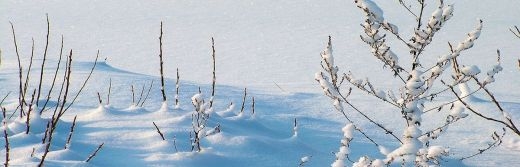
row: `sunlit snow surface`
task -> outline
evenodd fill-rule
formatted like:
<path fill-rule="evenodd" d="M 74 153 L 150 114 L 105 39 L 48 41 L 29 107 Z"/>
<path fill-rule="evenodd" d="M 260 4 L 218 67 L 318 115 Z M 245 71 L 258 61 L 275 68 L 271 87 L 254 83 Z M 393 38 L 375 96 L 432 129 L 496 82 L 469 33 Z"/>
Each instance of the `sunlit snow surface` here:
<path fill-rule="evenodd" d="M 3 105 L 12 111 L 16 108 L 18 83 L 17 64 L 9 21 L 15 26 L 23 63 L 29 63 L 31 37 L 35 38 L 38 63 L 43 52 L 46 31 L 45 13 L 50 15 L 51 33 L 46 83 L 52 82 L 50 76 L 57 60 L 61 33 L 65 39 L 65 50 L 73 49 L 75 59 L 72 78 L 75 92 L 92 65 L 96 50 L 102 51 L 100 61 L 88 85 L 70 112 L 65 115 L 47 161 L 49 166 L 142 166 L 147 165 L 170 166 L 297 166 L 303 157 L 310 156 L 305 166 L 328 166 L 336 159 L 333 153 L 338 150 L 346 120 L 334 110 L 330 101 L 321 94 L 319 86 L 314 80 L 314 74 L 320 70 L 320 53 L 326 45 L 328 35 L 332 36 L 336 64 L 342 72 L 352 71 L 358 78 L 368 77 L 380 89 L 394 88 L 397 83 L 370 53 L 368 48 L 360 39 L 362 14 L 352 1 L 273 1 L 233 0 L 210 1 L 68 1 L 51 0 L 34 2 L 22 1 L 0 1 L 0 47 L 2 51 L 2 64 L 0 68 L 0 97 L 13 93 Z M 519 1 L 508 0 L 475 2 L 470 0 L 444 2 L 455 6 L 454 15 L 438 33 L 426 52 L 424 62 L 435 62 L 449 51 L 447 42 L 458 43 L 474 28 L 477 18 L 484 20 L 482 32 L 474 47 L 463 54 L 460 60 L 465 66 L 478 65 L 481 71 L 489 71 L 495 65 L 497 48 L 501 50 L 503 71 L 495 75 L 496 82 L 489 87 L 516 121 L 520 123 L 520 90 L 520 72 L 515 64 L 520 54 L 520 42 L 507 29 L 520 23 Z M 513 166 L 520 163 L 520 138 L 508 135 L 502 146 L 477 157 L 460 162 L 457 158 L 470 155 L 487 146 L 491 133 L 500 127 L 471 115 L 467 118 L 454 124 L 445 135 L 435 141 L 439 144 L 451 147 L 452 159 L 446 159 L 449 166 Z M 203 139 L 201 153 L 190 153 L 189 134 L 193 107 L 190 100 L 200 86 L 205 98 L 209 99 L 211 79 L 211 37 L 215 37 L 217 62 L 217 84 L 214 116 L 210 117 L 209 128 L 221 123 L 222 133 Z M 36 165 L 44 148 L 40 144 L 42 134 L 37 130 L 30 134 L 18 133 L 24 129 L 24 124 L 13 119 L 11 137 L 11 164 Z M 383 103 L 374 103 L 376 99 L 355 91 L 350 98 L 355 105 L 400 135 L 403 121 L 388 118 L 399 118 L 400 112 Z M 398 31 L 407 37 L 412 33 L 414 18 L 395 1 L 376 1 L 384 11 L 385 19 L 400 27 Z M 161 112 L 161 99 L 158 74 L 159 30 L 160 21 L 164 21 L 164 39 L 165 71 L 168 96 L 168 112 Z M 356 161 L 362 154 L 384 159 L 379 149 L 355 132 L 350 155 Z M 142 108 L 132 107 L 131 84 L 138 90 L 155 80 L 150 97 Z M 398 147 L 397 142 L 369 123 L 362 125 L 376 140 L 392 150 Z M 175 68 L 180 70 L 181 79 L 180 108 L 174 110 Z M 472 103 L 492 116 L 496 109 L 478 93 Z M 70 150 L 62 150 L 74 115 L 79 115 Z M 97 92 L 105 99 L 110 78 L 113 84 L 110 106 L 98 107 Z M 406 49 L 397 42 L 390 43 L 402 62 L 409 60 Z M 422 126 L 435 127 L 443 123 L 448 111 L 442 113 L 431 113 L 438 122 Z M 104 147 L 90 163 L 81 162 L 104 141 Z M 240 111 L 244 86 L 249 90 L 244 114 L 237 116 Z M 168 139 L 163 142 L 151 122 L 156 123 Z M 298 119 L 298 136 L 293 138 L 293 119 Z M 255 96 L 255 116 L 251 117 L 251 96 Z M 39 67 L 35 64 L 32 76 L 37 76 Z M 29 157 L 33 148 L 37 150 L 35 157 Z M 235 107 L 226 113 L 230 101 Z M 52 113 L 46 112 L 42 117 L 47 120 Z M 440 95 L 439 100 L 452 100 Z M 359 115 L 353 114 L 355 119 L 362 120 Z M 1 158 L 6 151 L 2 146 Z M 470 130 L 467 126 L 477 126 Z M 5 144 L 2 138 L 0 146 Z"/>

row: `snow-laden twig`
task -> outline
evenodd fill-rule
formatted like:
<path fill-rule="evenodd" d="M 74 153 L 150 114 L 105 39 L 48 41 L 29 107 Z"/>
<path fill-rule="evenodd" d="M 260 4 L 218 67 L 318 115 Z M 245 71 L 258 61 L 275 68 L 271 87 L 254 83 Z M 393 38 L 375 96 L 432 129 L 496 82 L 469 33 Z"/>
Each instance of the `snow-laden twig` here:
<path fill-rule="evenodd" d="M 355 129 L 354 125 L 350 123 L 351 124 L 346 124 L 342 129 L 343 133 L 343 137 L 341 140 L 341 144 L 339 150 L 335 155 L 336 155 L 336 160 L 330 165 L 333 167 L 342 167 L 346 166 L 345 161 L 350 153 L 350 142 L 353 138 L 353 130 Z"/>

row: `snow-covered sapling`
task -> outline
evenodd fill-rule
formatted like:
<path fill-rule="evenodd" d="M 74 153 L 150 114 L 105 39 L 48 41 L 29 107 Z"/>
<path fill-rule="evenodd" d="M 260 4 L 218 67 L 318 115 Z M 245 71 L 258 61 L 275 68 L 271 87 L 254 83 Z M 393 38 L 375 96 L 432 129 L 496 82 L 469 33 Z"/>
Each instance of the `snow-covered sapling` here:
<path fill-rule="evenodd" d="M 362 41 L 369 45 L 372 55 L 376 58 L 386 67 L 391 70 L 392 74 L 401 84 L 398 88 L 386 91 L 379 89 L 368 79 L 358 79 L 351 73 L 338 75 L 339 68 L 334 65 L 334 59 L 332 55 L 332 46 L 330 37 L 326 48 L 321 54 L 322 59 L 321 64 L 324 72 L 316 73 L 315 78 L 320 85 L 326 96 L 330 98 L 335 109 L 341 113 L 355 129 L 381 149 L 383 147 L 376 143 L 356 127 L 356 123 L 345 110 L 344 104 L 353 109 L 354 113 L 361 114 L 363 119 L 380 128 L 387 134 L 391 135 L 400 146 L 392 151 L 384 151 L 385 159 L 371 159 L 367 157 L 362 157 L 354 165 L 369 165 L 376 166 L 393 163 L 402 160 L 404 165 L 416 165 L 421 166 L 438 165 L 442 156 L 448 156 L 449 151 L 448 147 L 430 145 L 430 141 L 436 139 L 445 132 L 447 127 L 453 123 L 468 116 L 463 110 L 467 109 L 478 116 L 498 123 L 520 135 L 509 114 L 502 109 L 489 90 L 484 87 L 495 81 L 494 76 L 503 69 L 498 62 L 489 72 L 482 83 L 477 77 L 481 72 L 477 66 L 469 65 L 460 67 L 457 58 L 466 50 L 471 48 L 479 37 L 483 26 L 483 21 L 479 20 L 474 30 L 468 33 L 466 37 L 456 45 L 449 44 L 449 53 L 441 56 L 429 66 L 421 61 L 427 48 L 432 42 L 436 34 L 453 15 L 453 5 L 447 5 L 441 0 L 427 19 L 425 12 L 426 2 L 422 0 L 417 1 L 419 8 L 415 13 L 414 8 L 403 1 L 399 1 L 416 19 L 417 26 L 415 27 L 411 37 L 407 40 L 401 36 L 398 26 L 391 23 L 383 16 L 383 11 L 377 4 L 370 0 L 354 0 L 355 4 L 363 12 L 364 22 L 361 24 L 364 34 L 360 36 Z M 404 120 L 405 125 L 402 129 L 402 137 L 398 137 L 382 124 L 376 122 L 356 107 L 346 98 L 352 92 L 350 87 L 345 95 L 340 86 L 345 80 L 356 88 L 396 108 Z M 480 90 L 484 90 L 503 114 L 505 118 L 494 118 L 485 116 L 470 106 L 467 98 L 477 91 L 470 91 L 467 83 L 471 80 L 475 81 Z M 441 123 L 440 127 L 432 129 L 427 129 L 421 126 L 427 121 L 432 121 L 424 113 L 433 110 L 440 110 L 450 108 L 445 122 Z M 392 35 L 409 49 L 409 57 L 398 57 L 399 54 L 394 53 L 388 42 L 387 34 Z M 425 106 L 435 106 L 434 97 L 443 94 L 449 94 L 451 90 L 454 100 L 431 109 L 425 109 Z M 454 69 L 451 80 L 439 80 L 451 65 Z M 341 159 L 344 155 L 338 153 L 336 163 L 343 166 Z M 500 135 L 494 135 L 493 140 L 500 141 Z M 451 104 L 453 107 L 443 107 Z M 405 65 L 401 62 L 410 62 Z M 462 93 L 457 93 L 456 88 Z"/>
<path fill-rule="evenodd" d="M 214 134 L 218 133 L 222 130 L 219 123 L 215 128 L 208 130 L 206 130 L 207 125 L 207 121 L 208 121 L 212 113 L 212 109 L 209 107 L 209 103 L 206 103 L 203 97 L 202 93 L 198 93 L 191 98 L 194 109 L 195 109 L 192 114 L 192 128 L 193 136 L 191 137 L 192 145 L 192 151 L 196 151 L 198 152 L 202 151 L 201 143 L 200 143 L 202 138 L 213 135 Z"/>

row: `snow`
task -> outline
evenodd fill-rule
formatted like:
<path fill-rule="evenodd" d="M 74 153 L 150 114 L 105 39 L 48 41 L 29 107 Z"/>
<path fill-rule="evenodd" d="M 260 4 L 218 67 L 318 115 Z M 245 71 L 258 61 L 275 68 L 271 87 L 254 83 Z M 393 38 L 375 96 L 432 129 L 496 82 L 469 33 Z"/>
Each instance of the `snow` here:
<path fill-rule="evenodd" d="M 90 68 L 97 49 L 101 49 L 101 60 L 84 92 L 60 122 L 46 166 L 297 166 L 301 161 L 307 166 L 326 166 L 335 162 L 337 153 L 349 153 L 349 157 L 361 165 L 385 166 L 384 159 L 415 151 L 420 141 L 413 140 L 402 146 L 391 141 L 371 124 L 359 123 L 381 145 L 377 148 L 350 127 L 345 126 L 347 121 L 333 107 L 343 108 L 350 114 L 351 108 L 344 106 L 336 99 L 334 107 L 324 95 L 323 90 L 333 91 L 331 84 L 320 82 L 324 76 L 319 71 L 320 53 L 323 49 L 327 36 L 331 35 L 335 45 L 333 66 L 352 71 L 356 78 L 347 73 L 353 83 L 363 86 L 366 76 L 377 88 L 377 96 L 401 100 L 400 104 L 405 104 L 400 94 L 384 93 L 396 83 L 375 60 L 365 43 L 359 39 L 365 14 L 356 9 L 358 5 L 374 13 L 373 19 L 392 31 L 407 38 L 413 35 L 413 17 L 395 1 L 379 1 L 359 0 L 357 5 L 350 1 L 255 1 L 251 0 L 193 1 L 183 0 L 144 2 L 136 0 L 122 1 L 70 1 L 54 0 L 33 2 L 5 0 L 0 7 L 0 46 L 2 51 L 0 69 L 0 98 L 12 92 L 2 105 L 10 114 L 17 106 L 18 75 L 9 22 L 13 21 L 19 42 L 23 65 L 29 62 L 31 37 L 35 37 L 35 64 L 39 64 L 43 52 L 46 29 L 45 13 L 49 13 L 51 34 L 46 76 L 50 76 L 57 61 L 60 34 L 64 34 L 66 50 L 73 49 L 75 54 L 71 92 L 77 91 Z M 516 91 L 520 80 L 517 64 L 520 42 L 506 29 L 520 22 L 519 11 L 520 1 L 494 1 L 474 3 L 470 0 L 446 0 L 442 11 L 434 9 L 437 2 L 431 2 L 424 16 L 435 16 L 435 21 L 450 19 L 425 51 L 426 59 L 421 62 L 435 64 L 455 57 L 467 66 L 462 69 L 465 75 L 479 77 L 494 94 L 509 113 L 498 113 L 490 101 L 465 98 L 488 115 L 510 118 L 517 122 L 520 117 L 518 113 L 520 91 Z M 448 115 L 463 119 L 453 124 L 439 139 L 431 140 L 432 146 L 423 152 L 430 157 L 438 157 L 448 151 L 450 156 L 441 158 L 442 166 L 509 166 L 520 163 L 520 139 L 508 134 L 502 146 L 471 159 L 460 161 L 456 158 L 469 155 L 488 145 L 484 142 L 498 125 L 476 118 L 473 114 L 464 111 L 463 104 L 456 102 L 451 110 L 441 111 L 437 118 L 442 124 Z M 34 166 L 38 164 L 44 149 L 41 139 L 47 122 L 52 114 L 52 109 L 41 114 L 31 113 L 31 133 L 25 134 L 25 119 L 16 117 L 6 120 L 11 148 L 11 165 Z M 190 136 L 193 110 L 191 97 L 210 94 L 211 70 L 211 37 L 215 37 L 217 62 L 217 84 L 215 101 L 205 134 L 212 134 L 202 139 L 202 152 L 191 152 Z M 149 84 L 151 80 L 158 81 L 158 26 L 160 21 L 164 21 L 165 32 L 164 41 L 167 102 L 162 102 L 158 82 L 154 82 L 150 97 L 143 107 L 132 105 L 129 85 Z M 354 90 L 348 99 L 360 109 L 392 129 L 405 128 L 401 120 L 389 119 L 401 114 L 385 104 L 375 104 L 374 99 Z M 425 74 L 443 70 L 439 67 L 424 73 L 415 71 L 408 85 L 412 94 L 423 87 Z M 395 61 L 406 62 L 408 58 L 400 53 L 407 49 L 390 43 L 392 49 L 386 56 Z M 63 149 L 73 118 L 78 115 L 76 129 L 69 149 Z M 180 69 L 181 81 L 178 107 L 174 105 L 176 68 Z M 239 113 L 244 86 L 249 90 L 244 113 Z M 422 133 L 416 129 L 409 129 L 405 132 L 395 131 L 397 136 L 416 136 Z M 82 162 L 102 143 L 106 143 L 90 163 Z M 110 105 L 105 105 L 109 79 L 113 81 Z M 251 116 L 250 96 L 254 96 L 256 101 L 255 116 Z M 293 119 L 298 118 L 298 137 L 293 137 Z M 498 47 L 502 52 L 501 62 L 497 64 L 494 54 Z M 167 139 L 162 140 L 151 122 L 156 123 Z M 442 94 L 435 98 L 441 103 L 453 100 Z M 349 148 L 337 146 L 347 142 L 342 137 L 353 138 Z M 101 92 L 104 104 L 98 104 L 96 92 Z M 446 42 L 451 42 L 456 52 L 451 54 Z M 39 67 L 34 64 L 32 76 L 38 76 Z M 424 124 L 424 129 L 435 128 L 439 124 Z M 347 160 L 336 163 L 341 166 L 354 164 Z M 475 27 L 475 17 L 481 17 L 486 26 L 479 22 Z M 221 127 L 221 133 L 211 133 L 219 123 Z M 466 129 L 465 126 L 475 126 L 481 133 Z M 353 120 L 363 120 L 361 116 L 352 113 Z M 472 65 L 486 71 L 481 75 Z M 5 148 L 1 147 L 0 158 L 5 154 Z M 30 157 L 33 147 L 36 151 L 35 157 Z M 50 106 L 57 105 L 57 101 L 50 101 Z M 332 50 L 325 50 L 332 58 Z M 52 82 L 50 78 L 44 78 L 46 83 Z M 50 85 L 44 85 L 44 90 L 48 90 Z M 389 41 L 395 40 L 387 34 Z M 202 94 L 197 93 L 200 85 Z M 475 94 L 478 98 L 487 96 Z M 0 146 L 5 144 L 2 138 Z M 414 107 L 420 104 L 409 104 Z"/>
<path fill-rule="evenodd" d="M 465 75 L 468 76 L 473 76 L 479 74 L 481 71 L 477 66 L 473 65 L 469 66 L 466 66 L 461 68 L 461 72 Z"/>

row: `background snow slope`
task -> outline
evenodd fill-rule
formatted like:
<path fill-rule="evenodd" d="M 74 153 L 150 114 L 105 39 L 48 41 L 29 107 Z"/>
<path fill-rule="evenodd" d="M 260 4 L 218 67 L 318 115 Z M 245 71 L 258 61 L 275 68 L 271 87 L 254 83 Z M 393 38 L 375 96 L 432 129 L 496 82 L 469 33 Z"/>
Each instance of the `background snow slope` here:
<path fill-rule="evenodd" d="M 78 71 L 88 71 L 97 49 L 101 50 L 101 60 L 106 59 L 106 64 L 98 69 L 84 96 L 76 106 L 77 115 L 97 108 L 95 93 L 106 91 L 108 77 L 120 84 L 114 95 L 114 113 L 125 109 L 130 103 L 129 83 L 141 85 L 158 76 L 158 44 L 159 22 L 164 21 L 165 74 L 170 78 L 175 78 L 175 68 L 180 68 L 181 79 L 185 81 L 183 109 L 189 111 L 191 106 L 187 100 L 196 90 L 196 85 L 211 83 L 210 61 L 211 37 L 215 37 L 217 53 L 217 80 L 221 87 L 219 107 L 224 110 L 228 101 L 240 102 L 242 87 L 256 88 L 260 118 L 253 127 L 267 127 L 260 134 L 265 133 L 267 137 L 258 137 L 252 128 L 223 132 L 224 137 L 244 137 L 245 146 L 231 146 L 215 144 L 209 159 L 219 162 L 239 166 L 250 163 L 256 166 L 290 166 L 298 163 L 298 159 L 305 154 L 313 154 L 310 165 L 319 166 L 332 162 L 334 157 L 330 152 L 336 150 L 341 136 L 339 128 L 343 126 L 344 120 L 333 112 L 328 101 L 320 95 L 312 75 L 319 70 L 319 53 L 324 46 L 328 35 L 332 35 L 337 65 L 345 72 L 349 70 L 359 77 L 370 77 L 377 87 L 388 88 L 395 84 L 370 54 L 365 44 L 359 41 L 361 13 L 351 1 L 338 0 L 320 1 L 231 0 L 205 1 L 178 0 L 172 1 L 89 1 L 85 0 L 69 1 L 56 0 L 40 1 L 22 1 L 0 0 L 0 45 L 4 62 L 0 70 L 3 94 L 16 86 L 16 59 L 12 42 L 9 21 L 14 23 L 25 62 L 29 58 L 31 37 L 35 38 L 37 44 L 36 53 L 42 53 L 45 37 L 45 13 L 49 14 L 51 25 L 50 54 L 58 53 L 59 34 L 65 35 L 65 49 L 74 49 L 76 59 L 85 63 L 78 63 Z M 497 81 L 491 88 L 513 114 L 518 115 L 520 91 L 513 91 L 520 86 L 520 74 L 516 67 L 520 43 L 507 29 L 513 25 L 520 25 L 519 0 L 484 1 L 458 0 L 445 3 L 455 3 L 455 15 L 437 35 L 435 41 L 425 55 L 435 61 L 440 54 L 448 52 L 447 42 L 458 42 L 475 26 L 477 17 L 484 20 L 483 33 L 472 49 L 465 53 L 462 63 L 481 65 L 483 71 L 495 64 L 495 49 L 502 49 L 504 71 L 498 75 Z M 78 131 L 78 135 L 88 135 L 82 140 L 92 147 L 109 138 L 113 141 L 99 158 L 115 153 L 129 153 L 125 148 L 153 141 L 158 138 L 148 124 L 152 121 L 162 120 L 157 116 L 144 117 L 146 122 L 129 132 L 114 125 L 129 123 L 141 116 L 124 114 L 127 122 L 118 122 L 107 117 L 102 121 L 90 120 L 83 124 L 83 131 Z M 510 139 L 508 145 L 467 162 L 471 165 L 491 166 L 517 162 L 515 158 L 519 155 L 518 140 Z M 385 11 L 385 18 L 400 26 L 400 32 L 409 33 L 414 19 L 395 1 L 381 1 L 376 1 Z M 473 148 L 469 144 L 479 143 L 488 138 L 491 128 L 481 123 L 485 135 L 475 136 L 473 132 L 455 128 L 460 135 L 446 137 L 446 141 L 463 137 L 461 149 Z M 207 159 L 203 156 L 194 156 L 193 161 L 177 160 L 173 157 L 162 158 L 154 148 L 135 159 L 135 164 L 148 163 L 144 157 L 149 156 L 156 159 L 167 159 L 157 163 L 170 164 L 169 160 L 175 161 L 181 166 L 189 165 L 198 166 L 198 158 Z M 388 106 L 367 106 L 373 99 L 359 95 L 353 96 L 353 101 L 365 110 L 384 111 Z M 304 120 L 298 141 L 285 141 L 291 134 L 291 121 L 295 116 Z M 123 163 L 134 164 L 125 155 L 108 161 L 95 162 L 102 166 Z M 150 138 L 128 142 L 133 136 L 112 136 L 102 132 L 110 132 L 114 134 L 132 134 L 139 132 L 147 134 Z M 158 99 L 151 99 L 147 107 L 148 112 L 156 111 L 160 105 Z M 397 120 L 382 120 L 388 126 L 400 127 Z M 163 120 L 171 125 L 190 125 L 182 122 Z M 246 151 L 256 157 L 265 157 L 257 159 L 242 155 Z M 240 125 L 233 128 L 243 128 L 247 123 L 227 122 Z M 373 116 L 384 115 L 389 112 L 372 112 Z M 361 152 L 365 143 L 355 144 Z M 173 80 L 169 80 L 170 90 L 173 91 Z M 91 128 L 105 125 L 110 129 Z M 478 119 L 465 122 L 473 125 Z M 396 53 L 405 49 L 396 47 Z M 173 127 L 170 131 L 183 131 Z M 281 86 L 285 93 L 277 87 L 275 83 Z M 157 89 L 153 97 L 158 98 Z M 89 134 L 95 137 L 86 138 Z M 292 150 L 287 153 L 281 150 Z"/>

